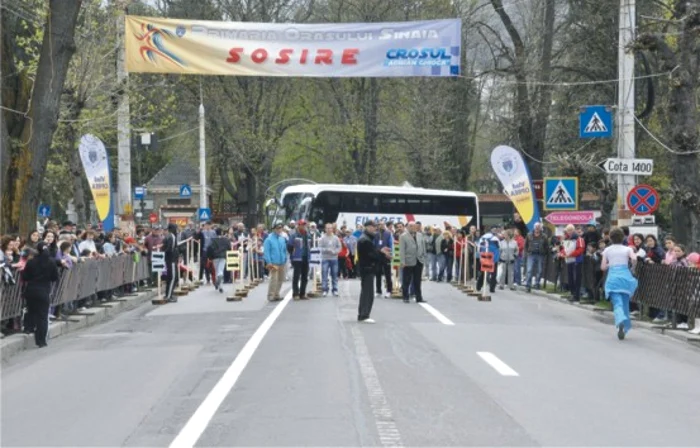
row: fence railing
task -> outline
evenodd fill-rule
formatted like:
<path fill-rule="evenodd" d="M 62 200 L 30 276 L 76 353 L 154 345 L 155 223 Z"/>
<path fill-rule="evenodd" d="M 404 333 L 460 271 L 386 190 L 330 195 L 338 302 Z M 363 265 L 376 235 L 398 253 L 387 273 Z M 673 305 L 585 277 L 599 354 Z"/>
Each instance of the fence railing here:
<path fill-rule="evenodd" d="M 700 315 L 700 270 L 686 267 L 674 267 L 658 264 L 638 263 L 635 274 L 639 282 L 638 288 L 631 301 L 646 307 L 651 307 L 688 316 L 690 322 Z M 568 284 L 568 274 L 565 261 L 549 256 L 545 263 L 545 279 L 557 286 Z M 597 273 L 598 265 L 591 258 L 585 257 L 583 266 L 582 286 L 597 295 L 600 290 L 605 279 Z"/>
<path fill-rule="evenodd" d="M 98 260 L 87 260 L 83 262 L 74 264 L 71 269 L 61 269 L 59 280 L 53 286 L 50 297 L 52 306 L 88 298 L 98 293 L 115 289 L 121 286 L 144 280 L 149 277 L 149 269 L 148 260 L 141 256 L 138 262 L 134 261 L 134 257 L 130 255 L 121 255 L 116 257 Z M 0 286 L 0 321 L 21 316 L 24 304 L 22 291 L 23 287 L 18 278 L 16 284 Z"/>

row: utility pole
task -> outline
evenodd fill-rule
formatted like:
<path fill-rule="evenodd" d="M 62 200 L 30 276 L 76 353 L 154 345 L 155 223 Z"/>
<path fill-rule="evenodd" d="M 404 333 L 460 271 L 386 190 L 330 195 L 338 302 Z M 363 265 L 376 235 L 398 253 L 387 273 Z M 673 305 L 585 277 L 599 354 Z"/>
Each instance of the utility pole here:
<path fill-rule="evenodd" d="M 205 110 L 202 102 L 200 102 L 199 111 L 199 147 L 200 193 L 200 208 L 208 208 L 207 199 L 206 169 L 205 130 Z"/>
<path fill-rule="evenodd" d="M 2 69 L 2 56 L 9 56 L 3 54 L 3 37 L 2 14 L 2 0 L 0 0 L 0 164 L 4 159 L 4 151 L 6 150 L 4 146 L 4 134 L 2 131 L 4 128 L 4 109 L 2 109 L 3 104 L 2 87 L 3 82 Z M 4 174 L 5 168 L 0 166 L 0 235 L 4 234 L 3 231 L 3 224 L 4 222 L 1 190 L 5 188 L 4 181 L 5 183 Z"/>
<path fill-rule="evenodd" d="M 127 11 L 125 3 L 117 19 L 118 40 L 117 75 L 117 79 L 120 90 L 118 100 L 118 196 L 119 215 L 134 213 L 131 204 L 131 174 L 130 121 L 130 110 L 129 97 L 127 89 L 128 85 L 128 74 L 126 70 L 124 36 L 125 38 L 125 16 Z"/>
<path fill-rule="evenodd" d="M 631 46 L 635 38 L 636 28 L 636 0 L 620 0 L 620 14 L 618 52 L 618 75 L 619 79 L 618 100 L 617 152 L 619 158 L 630 159 L 635 159 L 635 83 L 634 76 L 635 56 Z M 627 208 L 626 201 L 629 192 L 636 184 L 636 177 L 632 175 L 618 175 L 618 220 L 631 218 L 630 212 Z"/>

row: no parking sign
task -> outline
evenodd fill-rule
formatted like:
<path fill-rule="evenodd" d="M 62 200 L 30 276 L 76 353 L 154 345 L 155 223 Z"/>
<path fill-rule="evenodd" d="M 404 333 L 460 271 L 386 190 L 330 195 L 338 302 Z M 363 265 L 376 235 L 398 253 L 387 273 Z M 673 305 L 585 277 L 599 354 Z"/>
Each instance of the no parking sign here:
<path fill-rule="evenodd" d="M 659 194 L 654 188 L 648 185 L 637 185 L 629 193 L 627 197 L 627 205 L 630 211 L 637 215 L 648 215 L 652 214 L 658 210 L 660 201 Z"/>

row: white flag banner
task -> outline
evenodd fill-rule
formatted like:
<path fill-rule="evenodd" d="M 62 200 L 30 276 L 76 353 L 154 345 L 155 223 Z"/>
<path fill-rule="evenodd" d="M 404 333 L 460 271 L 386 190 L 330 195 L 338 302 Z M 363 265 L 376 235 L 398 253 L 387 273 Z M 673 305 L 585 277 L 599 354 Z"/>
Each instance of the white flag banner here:
<path fill-rule="evenodd" d="M 456 76 L 460 75 L 461 31 L 461 19 L 455 19 L 386 23 L 348 23 L 314 24 L 230 22 L 126 16 L 125 52 L 128 72 L 137 72 L 253 76 L 334 77 L 391 77 Z"/>
<path fill-rule="evenodd" d="M 113 229 L 113 220 L 107 218 L 111 213 L 111 191 L 109 167 L 109 161 L 105 146 L 100 139 L 87 133 L 80 138 L 79 153 L 86 176 L 89 183 L 99 218 L 103 223 L 107 231 Z"/>

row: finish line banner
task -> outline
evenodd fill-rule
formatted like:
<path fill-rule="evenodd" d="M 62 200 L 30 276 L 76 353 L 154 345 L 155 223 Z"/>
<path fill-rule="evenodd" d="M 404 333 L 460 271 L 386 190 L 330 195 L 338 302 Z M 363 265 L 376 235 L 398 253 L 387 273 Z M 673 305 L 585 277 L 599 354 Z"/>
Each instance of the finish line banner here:
<path fill-rule="evenodd" d="M 323 77 L 417 77 L 428 76 L 447 77 L 460 75 L 461 23 L 459 19 L 391 23 L 279 24 L 203 21 L 126 16 L 125 46 L 127 71 L 134 73 L 163 73 L 252 76 Z"/>

